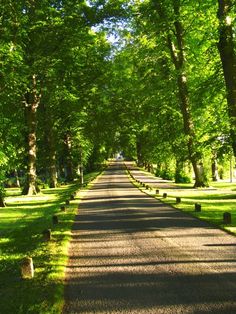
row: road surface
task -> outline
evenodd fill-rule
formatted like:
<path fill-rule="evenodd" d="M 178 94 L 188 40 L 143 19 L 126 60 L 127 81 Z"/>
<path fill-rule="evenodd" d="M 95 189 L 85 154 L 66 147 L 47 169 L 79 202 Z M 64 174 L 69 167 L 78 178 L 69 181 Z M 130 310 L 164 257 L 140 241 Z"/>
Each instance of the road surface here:
<path fill-rule="evenodd" d="M 222 313 L 227 314 L 236 313 L 236 238 L 228 234 L 177 210 L 165 205 L 141 192 L 130 183 L 122 163 L 114 162 L 110 166 L 87 193 L 80 205 L 80 209 L 75 221 L 69 253 L 70 257 L 66 272 L 64 313 L 139 313 L 172 314 L 185 313 Z"/>

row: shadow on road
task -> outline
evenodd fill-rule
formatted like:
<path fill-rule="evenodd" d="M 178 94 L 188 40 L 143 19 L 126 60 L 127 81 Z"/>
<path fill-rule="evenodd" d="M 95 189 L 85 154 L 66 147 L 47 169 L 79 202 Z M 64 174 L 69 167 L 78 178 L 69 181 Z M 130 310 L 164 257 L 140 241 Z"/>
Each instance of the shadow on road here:
<path fill-rule="evenodd" d="M 66 283 L 64 313 L 162 313 L 174 314 L 181 313 L 217 313 L 227 314 L 236 313 L 236 265 L 235 250 L 236 242 L 214 242 L 209 239 L 225 237 L 205 222 L 200 221 L 163 204 L 143 194 L 132 186 L 124 173 L 123 168 L 116 164 L 112 166 L 89 192 L 82 202 L 74 225 Z M 194 243 L 198 237 L 199 244 Z"/>

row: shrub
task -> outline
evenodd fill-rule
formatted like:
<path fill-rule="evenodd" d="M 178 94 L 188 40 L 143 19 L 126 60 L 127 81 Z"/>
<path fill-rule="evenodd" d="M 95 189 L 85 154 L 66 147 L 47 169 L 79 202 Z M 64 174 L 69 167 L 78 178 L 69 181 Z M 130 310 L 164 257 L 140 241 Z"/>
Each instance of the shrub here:
<path fill-rule="evenodd" d="M 177 173 L 175 175 L 175 183 L 191 183 L 191 178 L 185 174 Z"/>
<path fill-rule="evenodd" d="M 173 180 L 174 178 L 174 173 L 169 169 L 165 169 L 161 171 L 160 175 L 163 179 L 168 180 Z"/>

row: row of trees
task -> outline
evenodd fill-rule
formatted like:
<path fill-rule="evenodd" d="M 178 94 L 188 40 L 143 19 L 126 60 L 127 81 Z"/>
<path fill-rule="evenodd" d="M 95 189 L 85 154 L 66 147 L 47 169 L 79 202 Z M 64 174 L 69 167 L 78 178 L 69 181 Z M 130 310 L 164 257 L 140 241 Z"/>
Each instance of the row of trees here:
<path fill-rule="evenodd" d="M 104 146 L 114 131 L 108 128 L 107 123 L 109 116 L 106 82 L 109 77 L 109 58 L 111 46 L 107 40 L 104 31 L 93 32 L 93 27 L 99 24 L 104 20 L 114 19 L 125 12 L 125 8 L 121 7 L 119 2 L 106 3 L 79 1 L 20 0 L 16 1 L 1 1 L 0 32 L 0 62 L 1 66 L 0 83 L 0 112 L 1 118 L 0 133 L 2 141 L 0 145 L 1 175 L 2 183 L 7 172 L 16 174 L 20 171 L 22 175 L 26 174 L 23 193 L 31 195 L 38 193 L 37 176 L 48 180 L 50 187 L 56 187 L 58 174 L 67 181 L 72 181 L 77 171 L 84 165 L 91 168 L 99 159 L 108 157 Z M 1 188 L 1 201 L 3 206 L 3 188 Z"/>
<path fill-rule="evenodd" d="M 185 1 L 177 0 L 151 1 L 135 1 L 132 6 L 132 19 L 128 29 L 125 33 L 125 48 L 116 56 L 115 63 L 127 65 L 123 73 L 126 78 L 126 83 L 120 88 L 120 93 L 124 95 L 124 87 L 126 91 L 126 97 L 121 100 L 126 102 L 128 115 L 132 122 L 128 124 L 126 133 L 134 134 L 133 146 L 136 146 L 138 161 L 140 165 L 157 164 L 159 174 L 161 169 L 168 172 L 168 166 L 175 161 L 175 176 L 177 180 L 183 178 L 190 164 L 195 176 L 195 188 L 207 185 L 207 173 L 206 168 L 212 168 L 212 178 L 217 179 L 217 160 L 232 153 L 236 155 L 235 119 L 236 111 L 235 23 L 236 10 L 234 1 L 223 0 L 213 3 L 209 1 Z M 126 75 L 128 66 L 131 74 Z"/>
<path fill-rule="evenodd" d="M 157 172 L 168 172 L 168 168 L 174 163 L 176 181 L 186 177 L 186 169 L 194 169 L 196 187 L 207 185 L 206 168 L 211 164 L 213 175 L 217 179 L 217 160 L 227 154 L 236 154 L 236 104 L 235 5 L 233 0 L 204 1 L 184 0 L 134 0 L 97 0 L 85 1 L 29 0 L 9 1 L 3 0 L 1 4 L 0 29 L 0 62 L 1 66 L 0 83 L 0 133 L 2 140 L 0 144 L 0 179 L 3 183 L 5 173 L 27 173 L 23 193 L 28 194 L 37 194 L 37 175 L 48 180 L 50 186 L 55 187 L 59 176 L 68 181 L 73 180 L 75 174 L 82 164 L 91 169 L 100 160 L 109 157 L 114 150 L 123 150 L 125 155 L 137 159 L 140 165 L 157 165 Z"/>

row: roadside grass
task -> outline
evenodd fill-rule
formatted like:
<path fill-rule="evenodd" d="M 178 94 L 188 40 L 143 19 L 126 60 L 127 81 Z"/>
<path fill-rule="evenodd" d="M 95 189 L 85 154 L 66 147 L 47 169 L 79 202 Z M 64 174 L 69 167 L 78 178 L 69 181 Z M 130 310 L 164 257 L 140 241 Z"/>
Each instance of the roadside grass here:
<path fill-rule="evenodd" d="M 212 182 L 210 188 L 193 188 L 193 184 L 189 183 L 185 184 L 176 184 L 170 181 L 170 188 L 162 188 L 161 181 L 159 187 L 148 190 L 131 178 L 132 183 L 142 191 L 153 196 L 161 201 L 170 205 L 180 210 L 216 226 L 226 231 L 236 235 L 236 183 L 220 182 Z M 223 216 L 224 212 L 230 212 L 232 220 L 230 224 L 224 223 Z M 195 212 L 195 204 L 197 203 L 201 205 L 201 212 Z M 181 202 L 177 205 L 176 198 L 181 197 Z M 167 198 L 163 198 L 163 193 L 167 193 Z M 153 175 L 147 172 L 146 173 L 149 177 Z M 159 189 L 159 194 L 156 194 L 156 189 Z M 151 182 L 148 186 L 152 186 Z"/>
<path fill-rule="evenodd" d="M 6 199 L 7 207 L 0 209 L 0 313 L 22 314 L 31 313 L 37 314 L 56 313 L 61 313 L 63 302 L 64 285 L 63 284 L 65 267 L 67 262 L 67 251 L 71 233 L 71 229 L 80 199 L 80 194 L 78 193 L 74 200 L 68 205 L 66 205 L 66 212 L 61 211 L 61 207 L 74 191 L 78 191 L 78 185 L 73 184 L 54 189 L 45 189 L 38 195 L 31 197 L 25 196 L 21 196 L 19 189 L 8 189 Z M 22 259 L 27 256 L 32 257 L 35 269 L 35 274 L 33 279 L 21 279 L 20 264 Z M 46 229 L 51 229 L 52 236 L 52 240 L 48 241 L 44 241 L 42 233 Z M 96 172 L 85 176 L 85 182 L 89 182 L 100 173 Z M 52 216 L 56 214 L 59 219 L 59 224 L 53 224 Z"/>
<path fill-rule="evenodd" d="M 179 189 L 178 185 L 176 185 L 176 189 L 168 189 L 155 196 L 163 202 L 167 203 L 176 208 L 177 208 L 211 224 L 215 225 L 224 230 L 228 232 L 232 233 L 236 235 L 236 193 L 234 192 L 235 184 L 220 184 L 214 183 L 214 188 L 198 189 L 189 189 L 189 187 L 185 188 L 183 186 Z M 232 220 L 230 224 L 225 224 L 223 218 L 223 214 L 226 212 L 230 212 Z M 195 209 L 195 204 L 197 203 L 201 205 L 201 211 L 196 213 Z M 176 202 L 176 197 L 180 197 L 181 201 L 178 205 Z M 167 193 L 167 198 L 163 198 L 163 192 Z"/>

